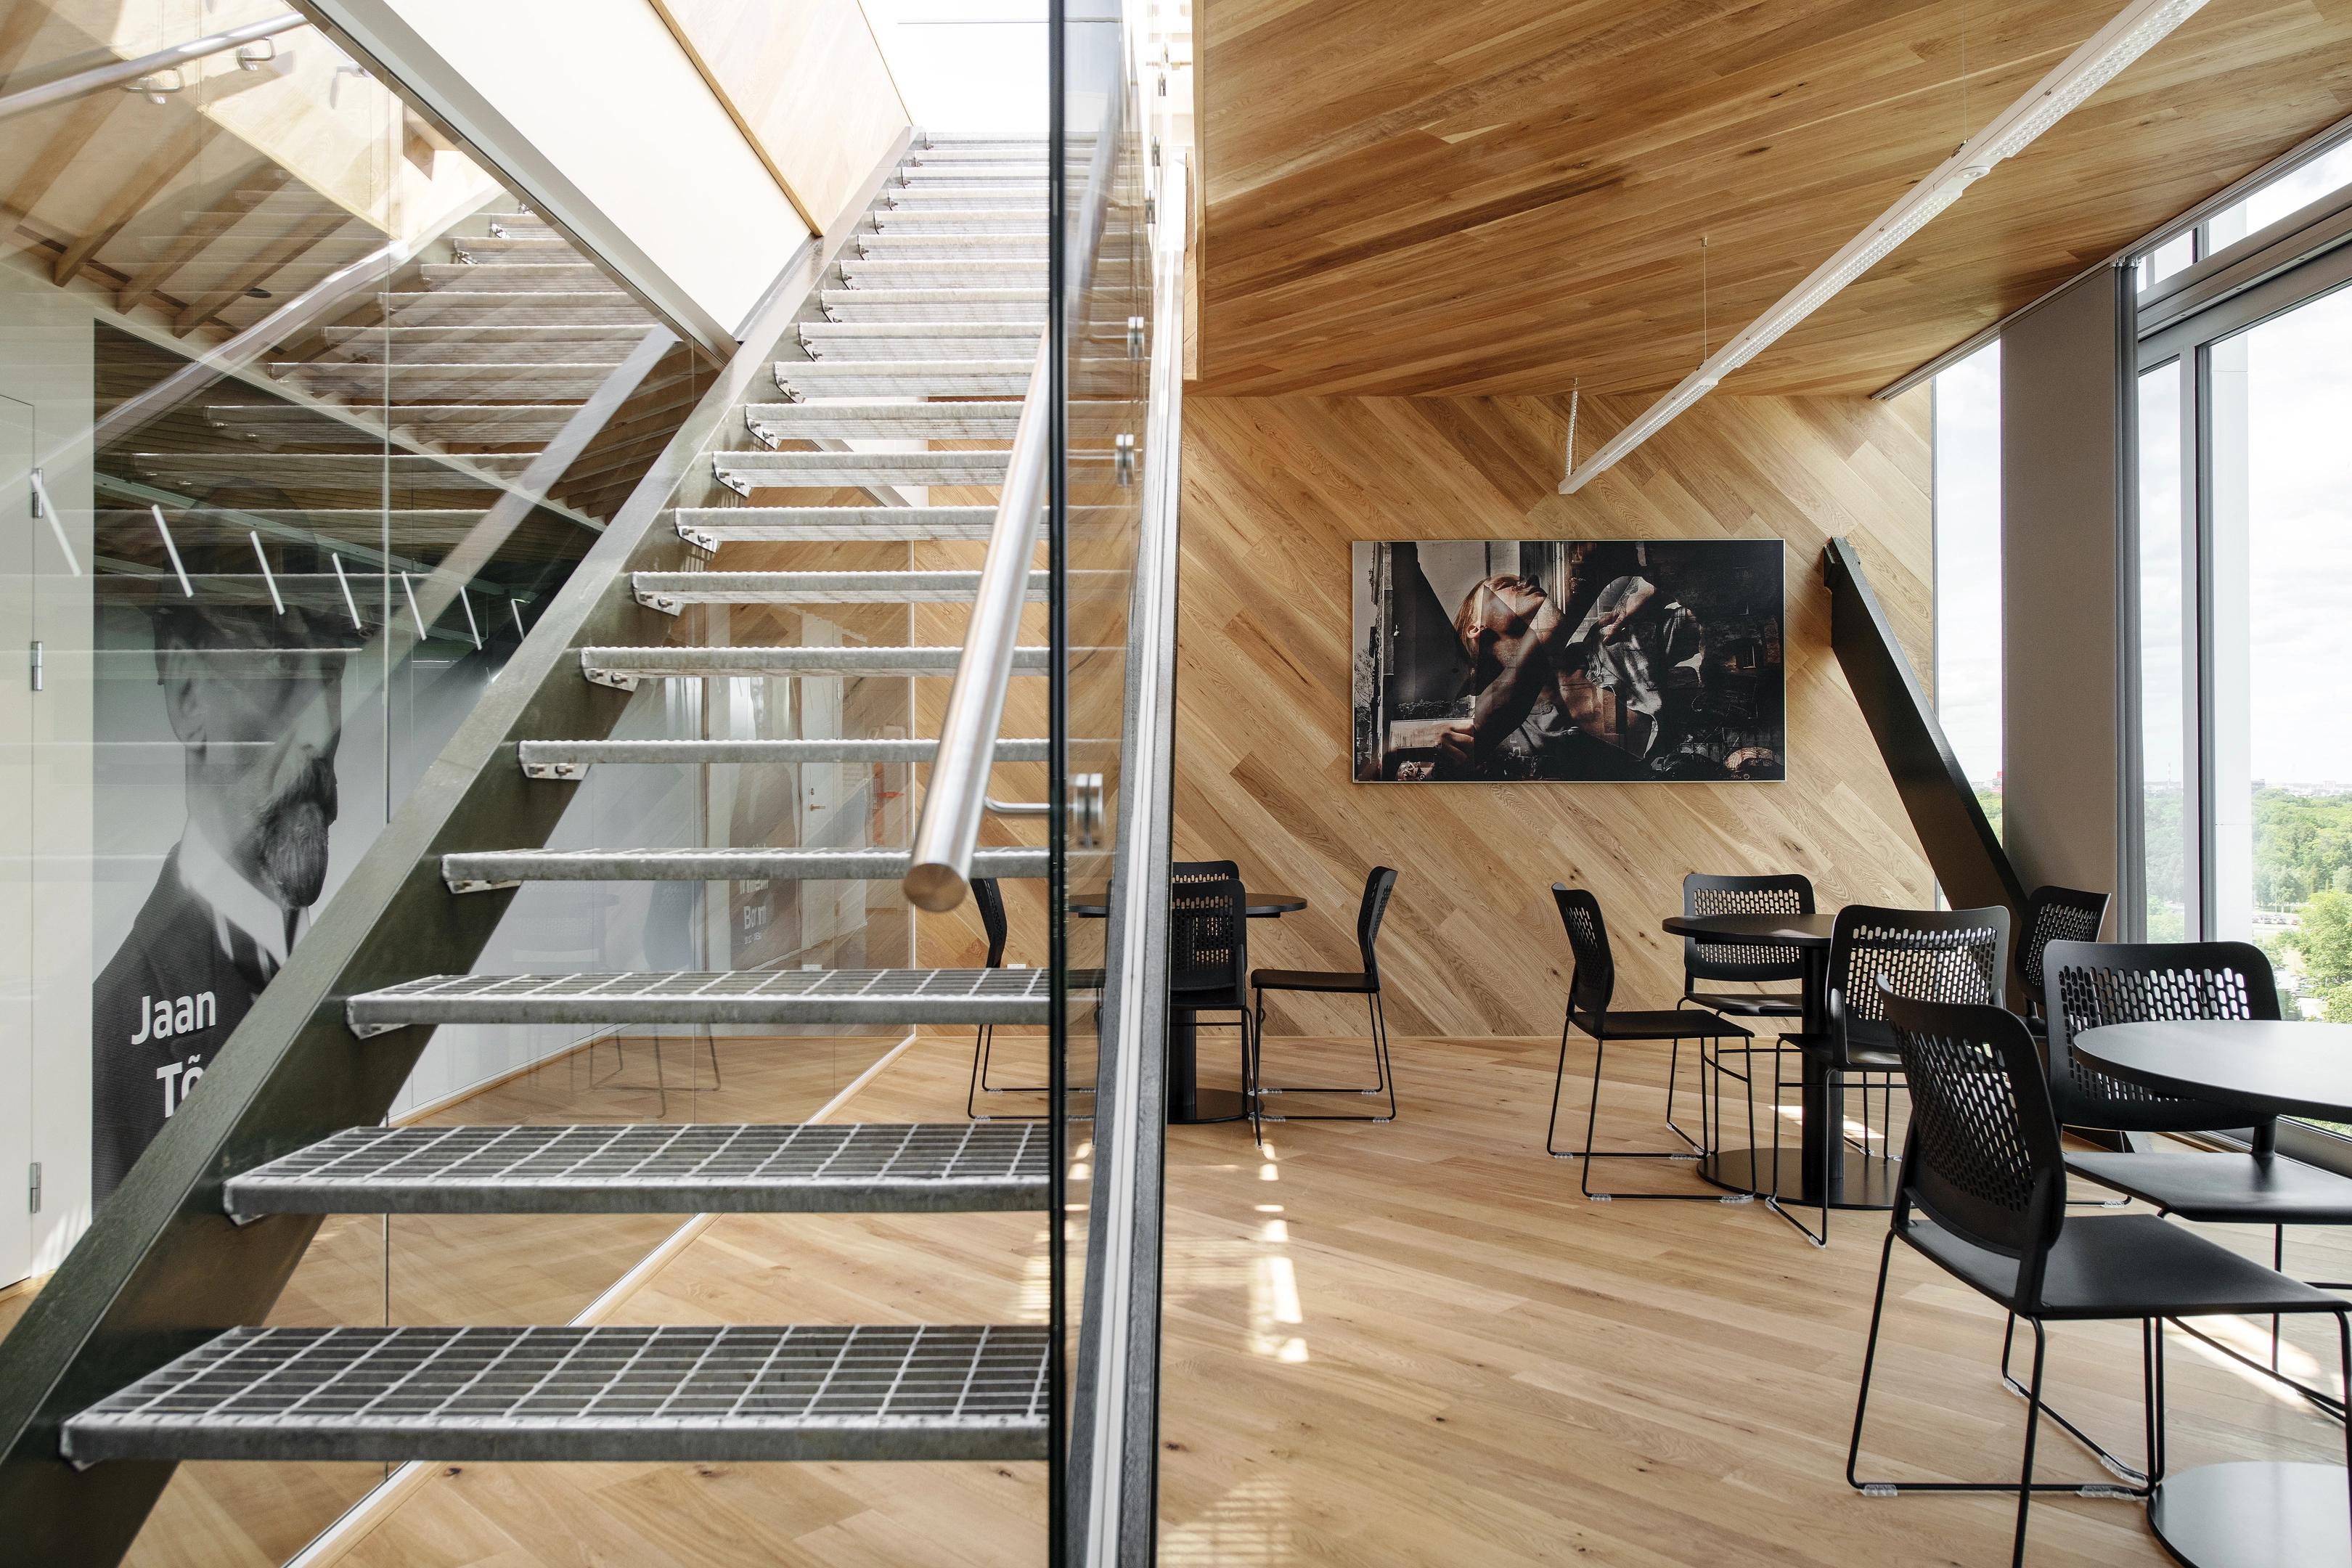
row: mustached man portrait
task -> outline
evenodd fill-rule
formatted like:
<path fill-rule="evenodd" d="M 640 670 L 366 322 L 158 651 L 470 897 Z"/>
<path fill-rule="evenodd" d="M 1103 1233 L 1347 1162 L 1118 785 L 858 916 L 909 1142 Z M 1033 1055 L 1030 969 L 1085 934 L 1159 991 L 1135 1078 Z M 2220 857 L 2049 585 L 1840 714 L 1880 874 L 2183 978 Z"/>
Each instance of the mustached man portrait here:
<path fill-rule="evenodd" d="M 356 636 L 324 570 L 308 549 L 269 545 L 270 581 L 247 541 L 210 549 L 193 541 L 182 551 L 194 597 L 168 573 L 152 580 L 153 674 L 181 758 L 185 819 L 126 937 L 97 979 L 93 997 L 93 1198 L 103 1199 L 200 1084 L 215 1054 L 300 940 L 328 878 L 330 833 L 338 815 L 336 756 L 342 731 L 341 674 Z"/>

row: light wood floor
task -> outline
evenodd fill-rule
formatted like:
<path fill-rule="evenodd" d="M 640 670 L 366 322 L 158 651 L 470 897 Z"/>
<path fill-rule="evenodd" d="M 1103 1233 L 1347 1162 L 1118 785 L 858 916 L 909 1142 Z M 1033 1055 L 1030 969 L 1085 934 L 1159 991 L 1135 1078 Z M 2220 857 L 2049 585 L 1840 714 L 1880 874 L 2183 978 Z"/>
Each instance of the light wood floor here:
<path fill-rule="evenodd" d="M 1264 1160 L 1234 1125 L 1171 1133 L 1162 1466 L 1162 1562 L 1178 1565 L 1598 1563 L 1629 1567 L 2005 1562 L 2011 1512 L 2002 1499 L 1859 1498 L 1843 1483 L 1844 1451 L 1883 1217 L 1840 1214 L 1830 1249 L 1817 1252 L 1760 1206 L 1583 1202 L 1571 1167 L 1541 1153 L 1555 1042 L 1423 1039 L 1395 1043 L 1406 1114 L 1397 1124 L 1274 1127 Z M 543 1564 L 1034 1564 L 1042 1557 L 1042 1466 L 740 1467 L 453 1467 L 399 1505 L 341 1561 L 357 1568 L 537 1568 Z M 1033 1215 L 726 1218 L 670 1263 L 614 1321 L 1037 1321 L 1043 1314 L 1041 1228 Z M 2000 1316 L 1900 1249 L 1868 1458 L 1871 1474 L 1919 1479 L 2014 1474 L 2023 1406 L 1993 1380 Z M 2173 1460 L 2340 1454 L 2341 1434 L 2176 1334 L 2172 1343 Z M 2053 1331 L 2053 1401 L 2137 1454 L 2137 1348 L 2132 1331 L 2091 1326 Z M 2039 1566 L 2165 1563 L 2132 1504 L 2063 1499 L 2036 1504 L 2031 1560 Z M 969 1047 L 943 1038 L 908 1051 L 845 1109 L 856 1120 L 959 1115 Z M 1659 1076 L 1612 1058 L 1603 1137 L 1655 1131 Z M 1276 1041 L 1269 1073 L 1300 1076 L 1342 1065 L 1337 1051 Z M 2044 1479 L 2105 1477 L 2054 1428 L 2042 1440 Z M 2308 1240 L 2292 1260 L 2315 1276 L 2343 1278 L 2344 1247 Z"/>

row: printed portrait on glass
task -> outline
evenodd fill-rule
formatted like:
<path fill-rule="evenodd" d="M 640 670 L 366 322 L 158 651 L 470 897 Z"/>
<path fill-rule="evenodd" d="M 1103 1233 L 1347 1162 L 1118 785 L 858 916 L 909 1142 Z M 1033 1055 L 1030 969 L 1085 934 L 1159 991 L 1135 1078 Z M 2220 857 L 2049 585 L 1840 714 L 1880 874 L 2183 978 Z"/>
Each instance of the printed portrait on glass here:
<path fill-rule="evenodd" d="M 1359 542 L 1352 546 L 1354 777 L 1360 782 L 1765 782 L 1785 778 L 1787 741 L 1782 638 L 1782 545 L 1768 540 L 1676 542 L 1572 541 Z"/>
<path fill-rule="evenodd" d="M 138 733 L 148 704 L 167 725 L 169 740 L 118 742 L 136 762 L 99 781 L 106 805 L 129 810 L 122 834 L 132 838 L 179 829 L 131 923 L 96 980 L 93 995 L 93 1197 L 105 1197 L 194 1089 L 218 1050 L 298 943 L 328 882 L 330 837 L 339 816 L 338 752 L 343 736 L 342 675 L 357 637 L 335 579 L 315 550 L 242 536 L 190 514 L 180 521 L 179 558 L 155 573 L 110 576 L 100 606 L 100 656 L 123 678 L 101 683 L 100 733 Z M 177 791 L 143 766 L 151 758 L 176 775 Z"/>

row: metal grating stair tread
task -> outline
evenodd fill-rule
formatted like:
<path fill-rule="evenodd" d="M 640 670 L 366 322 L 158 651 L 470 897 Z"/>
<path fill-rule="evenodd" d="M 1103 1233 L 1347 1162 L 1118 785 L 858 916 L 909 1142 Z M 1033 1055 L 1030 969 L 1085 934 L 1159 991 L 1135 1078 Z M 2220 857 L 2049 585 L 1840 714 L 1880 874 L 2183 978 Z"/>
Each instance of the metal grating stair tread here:
<path fill-rule="evenodd" d="M 577 781 L 596 764 L 793 764 L 809 763 L 927 763 L 934 760 L 938 742 L 932 739 L 837 738 L 833 739 L 530 741 L 518 743 L 518 760 L 527 777 Z M 995 760 L 1003 763 L 1048 761 L 1047 742 L 1040 738 L 1000 738 L 995 744 Z"/>
<path fill-rule="evenodd" d="M 647 679 L 710 679 L 738 677 L 952 677 L 961 663 L 960 645 L 888 647 L 592 647 L 580 650 L 583 675 L 593 683 L 628 689 Z M 1048 672 L 1048 649 L 1034 646 L 1015 650 L 1014 675 L 1040 676 Z"/>
<path fill-rule="evenodd" d="M 1001 485 L 1009 464 L 1009 451 L 1000 448 L 976 451 L 854 452 L 740 450 L 712 453 L 713 478 L 740 494 L 764 488 L 831 488 L 897 483 L 924 485 Z"/>
<path fill-rule="evenodd" d="M 1045 233 L 1049 211 L 1044 205 L 1018 205 L 1009 204 L 996 207 L 940 208 L 914 205 L 895 206 L 876 212 L 873 219 L 877 232 L 886 235 L 979 231 L 1003 234 Z"/>
<path fill-rule="evenodd" d="M 909 864 L 908 852 L 896 849 L 719 848 L 584 848 L 459 852 L 442 857 L 443 879 L 455 893 L 490 891 L 529 881 L 809 880 L 897 880 L 904 878 Z M 1045 878 L 1048 853 L 1043 848 L 978 849 L 972 857 L 972 876 Z"/>
<path fill-rule="evenodd" d="M 682 537 L 704 551 L 714 551 L 725 542 L 818 542 L 840 540 L 987 540 L 992 531 L 995 508 L 985 506 L 914 507 L 753 507 L 718 509 L 678 509 L 676 524 Z"/>
<path fill-rule="evenodd" d="M 1016 427 L 1021 405 L 1010 400 L 940 400 L 925 402 L 843 400 L 814 403 L 758 403 L 743 406 L 745 426 L 761 440 L 850 438 L 1011 440 Z"/>
<path fill-rule="evenodd" d="M 1046 286 L 1047 271 L 1045 256 L 1013 259 L 999 258 L 976 259 L 934 258 L 911 260 L 866 257 L 846 252 L 835 261 L 849 287 L 940 288 L 966 287 L 1014 288 L 1041 288 Z"/>
<path fill-rule="evenodd" d="M 362 1039 L 416 1025 L 547 1023 L 598 1026 L 666 1024 L 767 1026 L 806 1024 L 1033 1025 L 1048 1022 L 1051 978 L 1043 969 L 869 969 L 429 976 L 351 997 L 346 1001 L 346 1024 Z M 1073 990 L 1093 990 L 1100 984 L 1099 973 L 1080 971 L 1070 975 Z"/>
<path fill-rule="evenodd" d="M 756 572 L 636 573 L 633 577 L 639 604 L 674 615 L 691 604 L 895 604 L 961 602 L 975 597 L 980 575 L 978 571 L 935 571 Z M 1032 572 L 1027 595 L 1031 602 L 1044 602 L 1049 595 L 1049 574 Z M 1072 590 L 1081 592 L 1080 578 L 1112 576 L 1108 573 L 1071 573 Z"/>
<path fill-rule="evenodd" d="M 947 1124 L 619 1124 L 373 1128 L 350 1129 L 232 1178 L 225 1184 L 224 1207 L 239 1219 L 275 1214 L 378 1214 L 959 1212 L 1042 1208 L 1047 1184 L 1045 1130 L 1035 1122 Z"/>
<path fill-rule="evenodd" d="M 821 361 L 778 361 L 773 372 L 779 389 L 795 397 L 887 395 L 956 397 L 992 396 L 1018 397 L 1026 392 L 1034 361 L 1023 359 L 975 360 Z"/>
<path fill-rule="evenodd" d="M 962 262 L 1034 258 L 1035 265 L 1043 266 L 1047 240 L 1044 232 L 1024 233 L 994 231 L 975 231 L 946 234 L 908 234 L 886 233 L 859 236 L 852 242 L 862 257 L 876 260 L 931 260 Z"/>
<path fill-rule="evenodd" d="M 819 300 L 829 317 L 836 321 L 896 321 L 945 323 L 973 321 L 1043 321 L 1048 290 L 1039 288 L 975 286 L 971 288 L 843 288 L 824 289 Z"/>
<path fill-rule="evenodd" d="M 1048 1346 L 1043 1327 L 926 1326 L 401 1328 L 233 1328 L 63 1423 L 60 1451 L 78 1465 L 125 1459 L 344 1460 L 348 1461 L 1036 1459 L 1045 1458 Z"/>

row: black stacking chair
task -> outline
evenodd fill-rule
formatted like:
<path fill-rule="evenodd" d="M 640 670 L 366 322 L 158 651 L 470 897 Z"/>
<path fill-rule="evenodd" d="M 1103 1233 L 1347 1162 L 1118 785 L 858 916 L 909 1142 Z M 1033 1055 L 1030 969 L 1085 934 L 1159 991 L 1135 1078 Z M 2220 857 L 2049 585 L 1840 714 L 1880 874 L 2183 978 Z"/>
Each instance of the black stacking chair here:
<path fill-rule="evenodd" d="M 2148 1481 L 2127 1491 L 2144 1498 L 2163 1476 L 2165 1458 L 2163 1320 L 2216 1314 L 2329 1313 L 2336 1316 L 2343 1367 L 2352 1375 L 2352 1328 L 2347 1327 L 2347 1304 L 2154 1215 L 2068 1216 L 2059 1121 L 2035 1044 L 2020 1017 L 1996 1005 L 1938 1005 L 1885 991 L 1874 1004 L 1888 1023 L 1909 1089 L 1912 1110 L 1891 1223 L 1883 1251 L 1845 1475 L 1851 1486 L 1871 1497 L 1915 1492 L 2012 1491 L 2018 1499 L 2011 1565 L 2022 1565 L 2031 1499 L 2035 1492 L 2081 1493 L 2079 1483 L 2032 1480 L 2049 1321 L 2138 1321 L 2142 1330 Z M 2034 1343 L 2022 1463 L 2017 1482 L 1867 1482 L 1858 1476 L 1858 1461 L 1894 1245 L 1897 1239 L 2032 1326 Z"/>
<path fill-rule="evenodd" d="M 977 1028 L 972 1074 L 968 1092 L 968 1116 L 974 1121 L 1045 1121 L 1045 1112 L 1018 1115 L 983 1115 L 977 1110 L 977 1097 L 983 1095 L 1049 1093 L 1049 1085 L 991 1085 L 986 1079 L 992 1047 L 992 1025 L 982 1024 Z M 988 945 L 984 966 L 992 970 L 1002 966 L 1010 929 L 999 882 L 994 878 L 978 878 L 971 881 L 971 899 L 979 913 Z"/>
<path fill-rule="evenodd" d="M 1703 982 L 1767 984 L 1803 981 L 1805 960 L 1795 947 L 1717 943 L 1685 938 L 1683 1005 L 1699 1006 L 1724 1017 L 1792 1018 L 1802 1016 L 1802 994 L 1781 991 L 1702 991 Z M 1683 879 L 1683 911 L 1686 917 L 1728 914 L 1809 914 L 1815 911 L 1815 893 L 1808 877 L 1795 873 L 1756 876 L 1691 873 Z M 1780 1047 L 1776 1037 L 1769 1047 L 1751 1043 L 1738 1050 L 1744 1071 L 1731 1075 L 1748 1091 L 1753 1056 L 1761 1049 L 1774 1054 L 1777 1077 Z M 1688 1137 L 1673 1120 L 1673 1087 L 1677 1074 L 1670 1061 L 1667 1119 L 1677 1133 Z M 1713 1070 L 1723 1071 L 1719 1053 Z"/>
<path fill-rule="evenodd" d="M 1809 1228 L 1771 1195 L 1766 1203 L 1818 1247 L 1827 1245 L 1831 1161 L 1841 1159 L 1849 1141 L 1843 1127 L 1845 1080 L 1860 1078 L 1864 1094 L 1864 1154 L 1869 1154 L 1870 1094 L 1874 1079 L 1881 1083 L 1888 1110 L 1877 1155 L 1883 1165 L 1891 1158 L 1892 1090 L 1903 1065 L 1879 1005 L 1881 977 L 1889 981 L 1895 995 L 1956 1005 L 2001 1005 L 2010 935 L 2009 913 L 1999 906 L 1953 910 L 1918 910 L 1858 906 L 1842 909 L 1832 928 L 1824 1000 L 1829 1027 L 1825 1037 L 1791 1036 L 1811 1067 L 1828 1074 L 1832 1123 L 1823 1139 L 1819 1233 Z M 1774 1175 L 1777 1183 L 1780 1141 L 1778 1108 L 1783 1088 L 1776 1071 Z"/>
<path fill-rule="evenodd" d="M 1684 939 L 1685 1001 L 1726 1016 L 1796 1017 L 1801 1015 L 1801 994 L 1792 993 L 1701 991 L 1701 982 L 1781 983 L 1801 982 L 1804 973 L 1803 954 L 1797 948 L 1708 942 L 1697 938 Z M 1691 873 L 1683 879 L 1683 913 L 1694 917 L 1730 914 L 1810 914 L 1815 911 L 1815 894 L 1809 879 L 1801 874 L 1749 876 Z"/>
<path fill-rule="evenodd" d="M 2078 1058 L 2072 1042 L 2083 1030 L 2116 1023 L 2196 1019 L 2278 1019 L 2282 1012 L 2270 963 L 2258 948 L 2241 942 L 2136 944 L 2059 942 L 2046 950 L 2044 1006 L 2050 1019 L 2048 1069 L 2052 1097 L 2063 1125 L 2132 1134 L 2245 1131 L 2248 1112 L 2226 1103 L 2166 1096 L 2113 1078 Z M 2273 1268 L 2284 1268 L 2284 1227 L 2293 1225 L 2352 1226 L 2352 1179 L 2275 1152 L 2276 1118 L 2263 1118 L 2252 1127 L 2248 1153 L 2139 1150 L 2069 1152 L 2068 1170 L 2180 1219 L 2200 1223 L 2267 1225 L 2273 1229 Z M 2340 1413 L 2340 1402 L 2295 1384 L 2315 1405 Z M 2276 1373 L 2274 1336 L 2273 1364 L 2264 1369 L 2226 1344 L 2210 1343 L 2258 1369 Z"/>
<path fill-rule="evenodd" d="M 1249 1093 L 1253 1057 L 1253 1041 L 1247 986 L 1245 901 L 1242 883 L 1230 877 L 1204 879 L 1195 875 L 1171 884 L 1168 963 L 1171 1012 L 1191 1014 L 1197 1027 L 1202 1015 L 1232 1011 L 1241 1033 L 1241 1066 L 1245 1103 L 1255 1104 Z"/>
<path fill-rule="evenodd" d="M 1563 1028 L 1559 1062 L 1547 1136 L 1547 1151 L 1552 1157 L 1580 1159 L 1580 1187 L 1588 1198 L 1746 1202 L 1753 1193 L 1727 1194 L 1711 1191 L 1651 1194 L 1594 1193 L 1590 1185 L 1591 1165 L 1594 1159 L 1698 1160 L 1707 1152 L 1706 1140 L 1693 1141 L 1678 1131 L 1690 1150 L 1594 1152 L 1592 1143 L 1606 1046 L 1612 1042 L 1700 1040 L 1712 1045 L 1726 1037 L 1749 1038 L 1747 1029 L 1706 1009 L 1684 1007 L 1654 1011 L 1612 1009 L 1614 981 L 1613 957 L 1600 905 L 1590 892 L 1554 883 L 1552 889 L 1575 960 Z M 1562 1150 L 1554 1142 L 1570 1028 L 1580 1029 L 1595 1041 L 1592 1097 L 1588 1110 L 1587 1136 L 1581 1150 Z M 1704 1129 L 1712 1130 L 1708 1084 L 1700 1086 Z M 1749 1144 L 1754 1147 L 1752 1097 L 1748 1117 Z M 1701 1058 L 1703 1079 L 1710 1058 L 1703 1045 Z"/>
<path fill-rule="evenodd" d="M 1396 1104 L 1383 1013 L 1375 942 L 1398 875 L 1392 868 L 1375 867 L 1368 875 L 1360 905 L 1357 933 L 1362 969 L 1337 971 L 1262 969 L 1253 972 L 1249 982 L 1255 993 L 1251 1099 L 1255 1122 L 1328 1120 L 1388 1121 L 1395 1120 Z M 1372 1085 L 1265 1087 L 1262 1081 L 1266 994 L 1267 991 L 1365 995 L 1369 1006 L 1375 1080 Z M 1265 1096 L 1289 1094 L 1351 1094 L 1375 1098 L 1385 1092 L 1389 1100 L 1386 1112 L 1276 1115 L 1265 1112 L 1260 1102 Z"/>
<path fill-rule="evenodd" d="M 2107 894 L 2046 885 L 2036 888 L 2028 899 L 2018 940 L 2018 971 L 2024 983 L 2028 1028 L 2039 1038 L 2046 1035 L 2044 954 L 2053 942 L 2095 942 L 2102 927 L 2109 899 Z"/>

